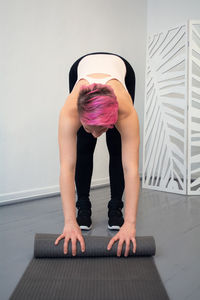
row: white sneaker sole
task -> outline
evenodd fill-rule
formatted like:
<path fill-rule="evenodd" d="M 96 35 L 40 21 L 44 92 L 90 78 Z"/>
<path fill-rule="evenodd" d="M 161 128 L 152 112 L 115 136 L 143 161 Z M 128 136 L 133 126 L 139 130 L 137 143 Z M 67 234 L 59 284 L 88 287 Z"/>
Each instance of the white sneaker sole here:
<path fill-rule="evenodd" d="M 92 228 L 92 224 L 90 227 L 83 225 L 82 225 L 79 227 L 83 230 L 90 230 Z"/>
<path fill-rule="evenodd" d="M 119 230 L 120 228 L 121 227 L 116 225 L 114 226 L 109 226 L 108 224 L 108 229 L 113 230 Z"/>

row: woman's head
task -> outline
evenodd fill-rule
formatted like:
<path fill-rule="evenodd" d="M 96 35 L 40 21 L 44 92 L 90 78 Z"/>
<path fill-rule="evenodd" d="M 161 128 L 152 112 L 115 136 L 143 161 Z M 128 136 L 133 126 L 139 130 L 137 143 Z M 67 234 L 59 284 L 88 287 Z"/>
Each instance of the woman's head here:
<path fill-rule="evenodd" d="M 118 103 L 116 97 L 112 88 L 108 85 L 96 84 L 95 83 L 90 85 L 84 86 L 81 87 L 78 98 L 78 109 L 80 120 L 83 125 L 90 126 L 100 126 L 106 128 L 113 128 L 115 123 L 117 122 L 118 116 Z"/>

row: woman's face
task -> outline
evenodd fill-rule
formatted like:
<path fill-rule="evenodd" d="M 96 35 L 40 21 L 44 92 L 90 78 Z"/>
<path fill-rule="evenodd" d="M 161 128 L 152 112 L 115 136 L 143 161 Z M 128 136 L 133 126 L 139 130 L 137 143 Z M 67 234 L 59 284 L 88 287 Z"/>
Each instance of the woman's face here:
<path fill-rule="evenodd" d="M 102 134 L 108 130 L 108 128 L 103 126 L 98 126 L 88 125 L 84 125 L 83 123 L 83 126 L 86 132 L 90 133 L 96 138 L 100 136 Z"/>

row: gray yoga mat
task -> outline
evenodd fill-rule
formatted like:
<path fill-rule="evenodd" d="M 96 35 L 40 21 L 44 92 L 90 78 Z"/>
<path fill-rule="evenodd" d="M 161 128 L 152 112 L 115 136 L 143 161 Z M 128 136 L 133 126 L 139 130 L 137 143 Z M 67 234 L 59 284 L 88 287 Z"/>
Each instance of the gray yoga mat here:
<path fill-rule="evenodd" d="M 86 251 L 82 254 L 79 242 L 77 242 L 77 255 L 73 257 L 71 251 L 71 241 L 69 245 L 68 255 L 63 254 L 63 239 L 57 246 L 53 245 L 58 235 L 54 234 L 36 234 L 34 244 L 34 256 L 21 278 L 9 300 L 46 300 L 44 299 L 53 300 L 121 300 L 162 300 L 169 299 L 154 262 L 153 256 L 156 250 L 155 241 L 152 236 L 136 237 L 137 247 L 135 255 L 132 251 L 132 242 L 128 258 L 123 257 L 125 249 L 125 245 L 123 246 L 121 258 L 116 257 L 118 241 L 113 245 L 112 250 L 108 251 L 107 246 L 111 237 L 84 236 Z"/>

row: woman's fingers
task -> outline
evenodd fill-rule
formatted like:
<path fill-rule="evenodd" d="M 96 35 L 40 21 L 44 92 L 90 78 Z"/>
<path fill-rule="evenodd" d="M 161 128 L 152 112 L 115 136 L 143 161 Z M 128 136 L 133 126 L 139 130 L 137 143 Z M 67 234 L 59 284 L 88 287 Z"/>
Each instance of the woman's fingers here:
<path fill-rule="evenodd" d="M 76 237 L 72 237 L 71 239 L 72 249 L 72 255 L 75 256 L 76 254 Z"/>
<path fill-rule="evenodd" d="M 136 240 L 135 238 L 129 239 L 127 239 L 125 240 L 116 236 L 114 236 L 110 241 L 107 247 L 107 250 L 110 250 L 115 242 L 118 240 L 119 240 L 117 250 L 117 256 L 121 256 L 122 248 L 123 248 L 123 244 L 124 242 L 126 243 L 124 255 L 126 257 L 128 256 L 130 249 L 130 241 L 132 241 L 133 245 L 133 253 L 137 252 L 136 251 Z"/>
<path fill-rule="evenodd" d="M 78 238 L 74 237 L 68 238 L 66 236 L 64 243 L 64 248 L 63 246 L 64 252 L 64 254 L 67 254 L 68 250 L 68 247 L 70 239 L 71 239 L 71 243 L 72 255 L 75 256 L 76 254 L 76 244 L 77 240 L 79 240 L 81 247 L 81 251 L 84 252 L 85 250 L 85 245 L 83 237 L 79 236 L 81 237 L 76 237 Z"/>
<path fill-rule="evenodd" d="M 68 250 L 68 246 L 69 238 L 65 237 L 64 246 L 63 245 L 64 254 L 67 254 Z"/>
<path fill-rule="evenodd" d="M 78 236 L 78 239 L 80 243 L 81 247 L 81 251 L 84 252 L 85 250 L 85 243 L 83 238 L 80 234 L 80 236 Z"/>
<path fill-rule="evenodd" d="M 59 242 L 59 241 L 65 238 L 64 245 L 64 254 L 67 254 L 69 241 L 71 238 L 71 243 L 72 255 L 75 256 L 76 254 L 76 244 L 77 240 L 79 240 L 81 248 L 81 251 L 84 252 L 85 250 L 85 243 L 82 235 L 79 234 L 76 236 L 67 237 L 63 232 L 56 240 L 55 243 L 56 246 Z M 110 241 L 108 244 L 107 249 L 108 250 L 110 250 L 115 242 L 118 240 L 119 240 L 117 250 L 117 256 L 121 256 L 121 254 L 124 241 L 126 244 L 124 256 L 127 257 L 129 253 L 130 249 L 130 240 L 133 244 L 133 253 L 136 253 L 136 240 L 135 238 L 127 239 L 121 238 L 117 235 L 115 235 Z"/>
<path fill-rule="evenodd" d="M 62 234 L 56 239 L 55 244 L 56 245 L 57 245 L 61 239 L 65 238 L 65 236 L 66 235 Z"/>
<path fill-rule="evenodd" d="M 117 257 L 118 255 L 120 258 L 121 255 L 123 244 L 125 241 L 122 239 L 120 239 L 118 243 L 117 253 Z"/>
<path fill-rule="evenodd" d="M 130 241 L 128 238 L 126 241 L 126 247 L 124 255 L 126 258 L 128 256 L 130 248 Z"/>
<path fill-rule="evenodd" d="M 136 253 L 136 240 L 137 239 L 133 238 L 131 240 L 133 244 L 133 253 Z"/>
<path fill-rule="evenodd" d="M 107 248 L 107 250 L 110 250 L 115 242 L 119 239 L 118 238 L 116 235 L 109 241 Z"/>
<path fill-rule="evenodd" d="M 71 240 L 71 244 L 72 254 L 74 257 L 76 254 L 76 244 L 77 240 L 79 240 L 81 248 L 81 251 L 84 252 L 85 250 L 85 243 L 82 235 L 74 236 L 66 236 L 64 233 L 62 234 L 55 240 L 54 244 L 57 245 L 61 241 L 59 240 L 66 239 L 64 240 L 64 244 L 63 248 L 64 254 L 67 254 L 68 250 L 69 240 Z"/>

